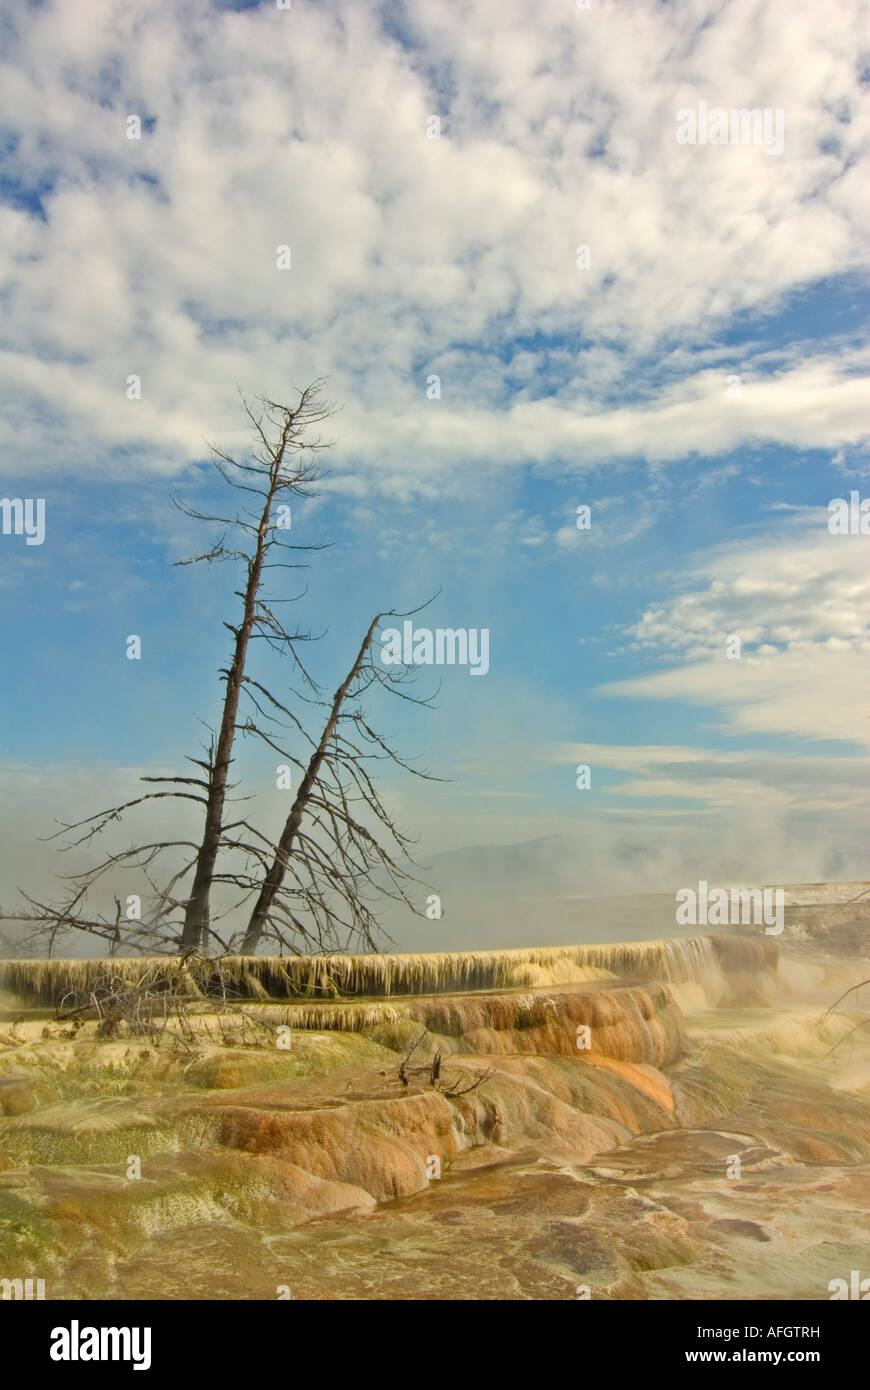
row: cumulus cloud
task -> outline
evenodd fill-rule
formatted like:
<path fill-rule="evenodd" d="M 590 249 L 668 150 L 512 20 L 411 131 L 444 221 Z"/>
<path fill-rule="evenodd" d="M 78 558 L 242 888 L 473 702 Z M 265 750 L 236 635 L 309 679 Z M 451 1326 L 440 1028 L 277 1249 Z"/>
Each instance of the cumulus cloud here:
<path fill-rule="evenodd" d="M 202 1 L 67 0 L 22 8 L 7 23 L 0 117 L 7 132 L 6 201 L 0 212 L 5 323 L 0 374 L 9 403 L 5 439 L 23 470 L 74 464 L 84 474 L 130 467 L 171 473 L 202 454 L 202 429 L 228 447 L 239 441 L 234 383 L 274 393 L 327 372 L 346 409 L 336 466 L 400 496 L 464 485 L 466 466 L 592 466 L 621 458 L 725 452 L 745 440 L 848 446 L 861 436 L 861 359 L 849 347 L 770 369 L 759 359 L 712 362 L 710 339 L 740 313 L 772 308 L 803 286 L 857 269 L 865 253 L 857 193 L 868 118 L 856 62 L 860 7 L 737 0 L 710 17 L 706 5 L 601 4 L 576 12 L 559 0 L 481 0 L 459 12 L 444 0 L 382 12 L 351 4 L 221 9 Z M 775 158 L 752 146 L 690 147 L 675 142 L 676 110 L 699 102 L 784 109 L 785 151 Z M 725 372 L 745 374 L 741 401 L 725 398 Z M 442 400 L 426 400 L 426 377 L 442 376 Z M 126 399 L 125 381 L 141 376 L 142 400 Z M 142 139 L 126 139 L 129 115 L 142 119 Z M 591 269 L 577 269 L 577 245 L 590 246 Z M 291 247 L 291 270 L 277 269 L 276 249 Z M 442 120 L 440 139 L 426 139 L 431 115 Z"/>

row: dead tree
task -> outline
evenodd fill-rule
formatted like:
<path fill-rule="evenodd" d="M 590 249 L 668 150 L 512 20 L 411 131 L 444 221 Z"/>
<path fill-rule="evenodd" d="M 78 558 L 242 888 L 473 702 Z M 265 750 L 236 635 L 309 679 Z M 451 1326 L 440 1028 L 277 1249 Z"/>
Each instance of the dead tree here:
<path fill-rule="evenodd" d="M 243 954 L 255 954 L 265 933 L 282 943 L 286 926 L 320 950 L 341 946 L 340 935 L 375 949 L 377 921 L 364 896 L 377 879 L 381 893 L 412 906 L 406 890 L 415 877 L 408 872 L 410 839 L 401 831 L 379 795 L 367 766 L 371 759 L 385 759 L 423 779 L 432 780 L 431 774 L 409 766 L 370 725 L 361 701 L 367 690 L 379 685 L 417 704 L 430 704 L 400 688 L 408 671 L 387 672 L 373 657 L 377 627 L 385 617 L 408 616 L 391 612 L 377 614 L 370 624 L 352 666 L 330 702 L 320 702 L 328 711 L 325 725 L 312 750 L 298 788 L 253 907 L 241 948 Z"/>
<path fill-rule="evenodd" d="M 848 987 L 827 1010 L 819 1021 L 820 1026 L 825 1024 L 836 1011 L 843 1000 L 853 993 L 857 994 L 859 990 L 870 985 L 870 978 Z M 855 1033 L 870 1026 L 870 1019 L 863 1019 L 853 1026 L 831 1047 L 822 1060 L 827 1060 L 841 1045 L 845 1041 Z"/>
<path fill-rule="evenodd" d="M 224 537 L 207 552 L 178 563 L 185 564 L 231 560 L 241 561 L 245 570 L 245 585 L 237 594 L 243 603 L 239 624 L 224 623 L 235 640 L 230 666 L 222 672 L 225 685 L 223 708 L 218 733 L 207 763 L 198 762 L 208 781 L 199 780 L 206 798 L 203 834 L 197 853 L 193 885 L 186 905 L 181 943 L 183 948 L 202 946 L 209 923 L 210 894 L 223 831 L 224 809 L 241 697 L 245 684 L 262 689 L 245 674 L 250 641 L 258 636 L 291 655 L 304 679 L 310 679 L 295 654 L 295 643 L 303 639 L 301 633 L 289 633 L 262 592 L 264 572 L 270 565 L 269 554 L 276 547 L 299 550 L 282 539 L 275 521 L 275 509 L 291 496 L 310 495 L 310 487 L 320 476 L 307 454 L 324 446 L 306 437 L 309 430 L 332 414 L 331 407 L 320 399 L 317 383 L 302 392 L 294 409 L 264 399 L 259 416 L 246 404 L 245 410 L 260 441 L 249 462 L 241 463 L 215 449 L 214 463 L 226 483 L 260 499 L 253 518 L 239 513 L 230 520 L 198 512 L 179 502 L 186 515 L 211 522 L 224 521 L 242 535 L 242 545 L 227 545 Z"/>
<path fill-rule="evenodd" d="M 71 1022 L 74 1030 L 89 1020 L 97 1021 L 97 1037 L 106 1038 L 122 1036 L 148 1039 L 158 1047 L 165 1036 L 192 1052 L 199 1043 L 220 1041 L 223 1046 L 262 1046 L 274 1043 L 277 1030 L 275 1025 L 250 1013 L 239 1003 L 230 1000 L 219 985 L 206 998 L 194 982 L 191 968 L 197 961 L 196 953 L 189 952 L 168 966 L 152 965 L 137 979 L 131 980 L 107 970 L 83 988 L 70 990 L 56 1002 L 57 1023 Z"/>
<path fill-rule="evenodd" d="M 213 465 L 222 480 L 234 490 L 257 499 L 252 506 L 245 497 L 231 516 L 200 511 L 174 498 L 185 516 L 227 528 L 208 549 L 177 564 L 236 562 L 242 566 L 243 584 L 235 593 L 242 607 L 237 622 L 224 624 L 234 638 L 231 662 L 220 674 L 225 687 L 220 722 L 203 759 L 187 758 L 203 775 L 145 776 L 142 782 L 164 784 L 170 789 L 150 792 L 61 829 L 52 839 L 68 836 L 67 850 L 87 845 L 138 806 L 160 800 L 192 802 L 202 808 L 202 832 L 198 840 L 163 840 L 139 844 L 108 856 L 87 872 L 70 876 L 71 896 L 60 907 L 23 895 L 31 910 L 28 914 L 9 914 L 34 927 L 42 945 L 52 949 L 57 938 L 74 929 L 108 940 L 112 949 L 122 943 L 137 949 L 205 949 L 212 937 L 225 948 L 225 943 L 211 929 L 210 903 L 218 854 L 224 845 L 224 818 L 241 698 L 245 693 L 256 707 L 263 688 L 247 672 L 250 643 L 259 639 L 291 658 L 297 673 L 312 692 L 318 691 L 295 650 L 308 635 L 288 631 L 275 610 L 279 603 L 294 600 L 269 598 L 264 591 L 267 570 L 301 568 L 301 564 L 272 558 L 272 551 L 311 551 L 322 547 L 289 543 L 280 506 L 289 509 L 289 498 L 310 496 L 321 475 L 312 454 L 327 446 L 309 432 L 333 413 L 333 407 L 322 398 L 319 380 L 300 392 L 293 407 L 260 398 L 256 408 L 243 399 L 243 409 L 254 431 L 254 445 L 247 460 L 239 461 L 210 445 Z M 105 876 L 123 868 L 134 869 L 147 881 L 151 897 L 148 915 L 132 922 L 124 918 L 118 898 L 114 920 L 104 914 L 88 915 L 85 900 Z M 182 862 L 159 883 L 152 875 L 153 865 L 174 853 Z M 183 894 L 181 885 L 193 872 L 191 891 Z"/>
<path fill-rule="evenodd" d="M 276 512 L 288 497 L 309 496 L 320 474 L 311 454 L 325 446 L 308 431 L 332 413 L 315 384 L 301 392 L 293 408 L 261 398 L 259 410 L 244 406 L 257 438 L 250 459 L 241 462 L 214 449 L 214 466 L 227 485 L 258 500 L 222 517 L 178 503 L 185 515 L 228 528 L 209 549 L 178 564 L 240 562 L 245 580 L 236 593 L 241 605 L 238 621 L 225 623 L 234 640 L 231 662 L 221 673 L 224 693 L 219 724 L 203 759 L 188 758 L 201 775 L 145 776 L 141 781 L 164 786 L 64 827 L 51 838 L 67 837 L 66 850 L 88 845 L 140 805 L 164 800 L 195 804 L 203 818 L 198 838 L 149 840 L 109 854 L 85 872 L 69 876 L 70 894 L 60 906 L 24 894 L 29 912 L 1 914 L 24 924 L 49 955 L 58 939 L 74 931 L 103 938 L 111 953 L 121 948 L 152 952 L 241 948 L 253 954 L 266 936 L 283 951 L 376 948 L 377 919 L 367 899 L 376 893 L 399 899 L 416 911 L 409 895 L 409 838 L 399 829 L 375 788 L 369 761 L 384 759 L 421 777 L 431 775 L 410 767 L 372 727 L 361 702 L 368 689 L 380 686 L 416 704 L 430 704 L 403 690 L 409 671 L 379 668 L 372 655 L 377 625 L 386 614 L 379 614 L 370 625 L 352 667 L 330 703 L 324 698 L 296 651 L 308 634 L 286 629 L 275 608 L 300 596 L 274 598 L 265 594 L 266 571 L 304 567 L 271 552 L 320 549 L 318 545 L 291 545 Z M 235 816 L 230 771 L 238 733 L 259 738 L 297 767 L 302 777 L 287 820 L 275 840 L 255 824 L 252 815 Z M 132 870 L 148 885 L 148 910 L 132 920 L 115 895 L 115 914 L 87 910 L 88 895 L 120 869 Z M 289 660 L 302 688 L 276 694 L 249 671 L 251 644 L 258 640 Z M 318 737 L 307 733 L 304 708 L 326 709 L 326 722 Z M 248 913 L 244 933 L 216 929 L 217 916 L 235 918 Z M 237 895 L 233 904 L 216 916 L 213 896 L 216 885 Z M 282 746 L 287 730 L 310 749 L 305 762 Z"/>
<path fill-rule="evenodd" d="M 442 1053 L 438 1047 L 429 1061 L 421 1065 L 411 1065 L 412 1058 L 420 1046 L 429 1036 L 428 1029 L 424 1028 L 416 1041 L 408 1045 L 397 1068 L 397 1077 L 403 1086 L 409 1086 L 412 1076 L 427 1077 L 430 1085 L 445 1096 L 456 1098 L 472 1092 L 480 1087 L 494 1075 L 494 1068 L 486 1068 L 478 1077 L 470 1080 L 460 1073 L 455 1074 L 451 1080 L 442 1075 Z"/>

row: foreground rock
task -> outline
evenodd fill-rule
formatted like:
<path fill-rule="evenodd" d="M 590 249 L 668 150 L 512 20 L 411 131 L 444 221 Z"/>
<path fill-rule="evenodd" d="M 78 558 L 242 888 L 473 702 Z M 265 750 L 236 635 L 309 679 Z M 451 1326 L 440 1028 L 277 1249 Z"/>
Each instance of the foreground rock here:
<path fill-rule="evenodd" d="M 35 997 L 15 1000 L 0 1025 L 0 1277 L 45 1279 L 48 1298 L 460 1298 L 828 1298 L 827 1283 L 867 1264 L 870 1181 L 870 1031 L 854 1008 L 825 1017 L 822 1007 L 866 971 L 866 963 L 779 956 L 768 941 L 719 941 L 490 954 L 486 962 L 448 961 L 342 968 L 368 988 L 380 971 L 382 998 L 252 1000 L 260 1029 L 256 1046 L 218 1044 L 207 1002 L 195 1014 L 194 1042 L 98 1036 L 96 1025 L 57 1023 L 39 1001 L 47 972 L 31 972 Z M 396 994 L 396 981 L 430 983 L 433 977 L 450 982 L 454 992 Z M 479 982 L 483 974 L 498 987 L 456 993 L 457 977 Z M 277 1047 L 278 1031 L 290 1027 L 291 1049 Z"/>

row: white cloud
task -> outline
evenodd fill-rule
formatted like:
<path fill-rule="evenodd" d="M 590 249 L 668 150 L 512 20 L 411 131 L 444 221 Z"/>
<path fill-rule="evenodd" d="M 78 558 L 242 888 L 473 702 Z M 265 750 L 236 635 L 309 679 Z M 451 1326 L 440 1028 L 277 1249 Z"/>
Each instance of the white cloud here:
<path fill-rule="evenodd" d="M 717 711 L 717 719 L 729 730 L 870 743 L 870 573 L 867 537 L 829 535 L 826 512 L 795 517 L 784 539 L 765 538 L 724 547 L 693 568 L 686 582 L 693 587 L 675 599 L 650 605 L 629 633 L 641 648 L 685 655 L 683 665 L 603 686 L 598 693 L 609 696 L 676 701 Z M 741 659 L 728 659 L 725 640 L 733 634 L 743 639 Z"/>
<path fill-rule="evenodd" d="M 705 6 L 598 5 L 585 13 L 556 0 L 482 0 L 458 14 L 453 3 L 413 4 L 402 21 L 411 40 L 403 47 L 366 7 L 349 4 L 224 12 L 210 5 L 67 0 L 21 10 L 0 76 L 0 119 L 19 132 L 10 175 L 42 193 L 47 221 L 2 209 L 5 341 L 0 370 L 10 402 L 5 440 L 25 468 L 77 464 L 82 473 L 107 469 L 113 447 L 132 449 L 139 467 L 170 472 L 202 452 L 202 431 L 228 445 L 241 436 L 233 385 L 276 392 L 328 372 L 333 395 L 348 402 L 335 463 L 398 495 L 462 487 L 468 464 L 594 465 L 640 454 L 656 459 L 723 452 L 748 439 L 837 448 L 862 436 L 861 361 L 853 353 L 801 356 L 770 377 L 748 363 L 711 365 L 709 340 L 740 311 L 774 307 L 796 288 L 862 264 L 858 157 L 869 123 L 855 67 L 861 6 L 848 2 L 827 11 L 786 0 L 735 0 L 709 22 Z M 700 99 L 729 106 L 773 105 L 785 109 L 786 150 L 774 159 L 755 148 L 677 146 L 675 111 Z M 724 372 L 747 372 L 741 401 L 724 398 Z M 123 384 L 130 373 L 142 375 L 143 400 L 127 402 Z M 427 372 L 443 375 L 443 400 L 425 400 Z M 142 141 L 125 139 L 127 114 L 146 118 Z M 641 403 L 612 407 L 615 390 L 643 390 Z M 293 269 L 279 272 L 274 257 L 279 244 L 292 246 Z M 576 269 L 575 246 L 592 247 L 592 271 Z M 443 139 L 426 140 L 428 115 L 443 116 Z M 544 378 L 555 399 L 535 401 Z"/>
<path fill-rule="evenodd" d="M 579 743 L 553 747 L 547 756 L 557 765 L 585 764 L 596 770 L 596 779 L 601 769 L 626 773 L 628 779 L 606 786 L 607 793 L 618 797 L 647 798 L 661 797 L 703 802 L 710 808 L 738 808 L 766 806 L 773 811 L 787 808 L 802 812 L 865 811 L 870 758 L 785 755 L 762 750 L 728 750 L 672 745 L 610 745 Z"/>

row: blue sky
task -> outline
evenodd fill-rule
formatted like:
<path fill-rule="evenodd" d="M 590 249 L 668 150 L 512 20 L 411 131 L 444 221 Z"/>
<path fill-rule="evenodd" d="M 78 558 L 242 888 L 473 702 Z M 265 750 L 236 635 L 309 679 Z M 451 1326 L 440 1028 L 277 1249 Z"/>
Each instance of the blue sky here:
<path fill-rule="evenodd" d="M 5 906 L 22 874 L 43 874 L 46 819 L 81 815 L 134 792 L 138 773 L 176 769 L 220 710 L 216 671 L 227 651 L 232 574 L 172 567 L 205 539 L 170 503 L 173 490 L 197 504 L 217 498 L 202 436 L 233 452 L 247 444 L 236 389 L 280 397 L 320 375 L 339 407 L 319 498 L 294 510 L 294 538 L 333 542 L 313 558 L 294 617 L 325 637 L 309 650 L 313 668 L 331 690 L 375 610 L 411 606 L 439 589 L 426 625 L 490 629 L 491 669 L 485 679 L 444 668 L 436 711 L 372 710 L 403 748 L 449 782 L 439 787 L 389 780 L 388 796 L 427 854 L 565 836 L 576 847 L 552 891 L 646 892 L 723 874 L 755 881 L 867 875 L 869 537 L 828 534 L 829 499 L 868 489 L 866 215 L 867 90 L 857 4 L 748 3 L 667 5 L 476 0 L 461 16 L 446 2 L 400 6 L 147 4 L 73 0 L 22 8 L 6 21 L 0 114 L 3 496 L 46 498 L 45 544 L 0 535 L 4 644 L 0 762 L 12 863 L 0 881 Z M 783 110 L 786 147 L 678 145 L 675 113 L 702 100 L 713 106 Z M 277 802 L 272 755 L 250 748 L 238 763 L 267 812 Z M 127 634 L 142 636 L 143 660 L 125 660 Z M 590 764 L 593 788 L 578 792 L 573 769 Z M 724 658 L 729 633 L 743 637 L 741 661 Z M 589 532 L 574 526 L 579 504 L 593 509 Z M 141 377 L 142 400 L 126 398 L 129 375 Z M 291 269 L 276 268 L 278 246 L 292 247 Z M 577 246 L 590 247 L 590 269 L 577 268 Z"/>

